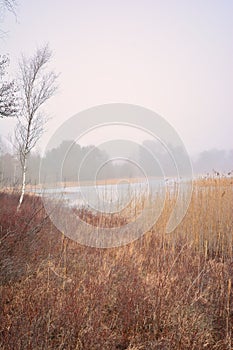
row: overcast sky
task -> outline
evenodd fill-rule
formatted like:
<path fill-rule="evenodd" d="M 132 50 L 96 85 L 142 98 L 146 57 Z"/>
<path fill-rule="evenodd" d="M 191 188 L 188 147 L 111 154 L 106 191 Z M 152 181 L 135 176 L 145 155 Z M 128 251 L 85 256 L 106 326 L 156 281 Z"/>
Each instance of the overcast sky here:
<path fill-rule="evenodd" d="M 190 154 L 211 148 L 228 149 L 233 148 L 232 136 L 233 122 L 233 0 L 220 0 L 157 0 L 80 1 L 42 0 L 38 1 L 26 0 L 18 0 L 17 21 L 12 14 L 7 14 L 0 27 L 9 32 L 0 42 L 0 53 L 9 53 L 11 60 L 11 73 L 15 72 L 17 61 L 22 51 L 27 55 L 32 54 L 36 48 L 48 41 L 53 52 L 52 68 L 61 73 L 59 80 L 59 91 L 47 105 L 45 109 L 52 118 L 47 127 L 48 131 L 43 137 L 40 145 L 42 149 L 56 128 L 73 115 L 87 108 L 97 105 L 114 102 L 122 102 L 140 105 L 151 109 L 161 115 L 176 129 Z M 1 134 L 6 136 L 8 132 L 12 132 L 13 122 L 0 120 Z"/>

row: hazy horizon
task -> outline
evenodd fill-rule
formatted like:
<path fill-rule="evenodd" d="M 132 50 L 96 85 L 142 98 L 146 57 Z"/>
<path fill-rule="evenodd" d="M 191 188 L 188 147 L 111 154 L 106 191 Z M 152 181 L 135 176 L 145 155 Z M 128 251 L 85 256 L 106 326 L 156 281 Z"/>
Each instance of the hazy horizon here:
<path fill-rule="evenodd" d="M 213 149 L 224 149 L 229 150 L 233 148 L 231 132 L 233 125 L 232 113 L 233 109 L 232 91 L 233 83 L 233 26 L 233 3 L 229 1 L 216 2 L 212 1 L 162 1 L 126 2 L 120 1 L 116 3 L 104 1 L 94 3 L 90 1 L 84 2 L 71 1 L 68 6 L 64 1 L 49 1 L 31 2 L 27 0 L 19 0 L 17 11 L 17 20 L 12 14 L 7 13 L 0 27 L 8 33 L 1 41 L 1 53 L 8 53 L 11 61 L 10 74 L 14 77 L 16 73 L 17 62 L 22 52 L 30 56 L 38 46 L 48 41 L 53 52 L 51 67 L 60 74 L 59 81 L 59 90 L 44 109 L 52 117 L 47 126 L 47 130 L 37 147 L 43 150 L 56 128 L 73 115 L 92 106 L 115 102 L 129 103 L 143 106 L 155 111 L 168 121 L 178 133 L 190 154 L 195 155 L 203 151 Z M 0 134 L 4 137 L 13 132 L 14 120 L 0 120 Z M 83 146 L 115 135 L 107 134 L 103 131 L 83 141 Z"/>

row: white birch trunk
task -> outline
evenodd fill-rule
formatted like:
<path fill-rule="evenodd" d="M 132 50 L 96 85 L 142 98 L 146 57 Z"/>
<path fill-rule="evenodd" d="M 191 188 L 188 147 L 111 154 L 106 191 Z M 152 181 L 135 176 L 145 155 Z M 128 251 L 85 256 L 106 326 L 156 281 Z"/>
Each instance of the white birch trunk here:
<path fill-rule="evenodd" d="M 21 193 L 19 201 L 17 208 L 17 210 L 18 212 L 20 208 L 23 201 L 25 192 L 26 180 L 26 162 L 27 160 L 25 156 L 24 161 L 23 167 L 22 182 Z"/>

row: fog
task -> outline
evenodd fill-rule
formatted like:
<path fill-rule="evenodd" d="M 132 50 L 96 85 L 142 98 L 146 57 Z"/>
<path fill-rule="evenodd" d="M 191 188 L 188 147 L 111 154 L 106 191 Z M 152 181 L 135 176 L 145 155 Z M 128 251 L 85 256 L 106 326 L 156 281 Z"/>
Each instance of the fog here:
<path fill-rule="evenodd" d="M 17 74 L 17 63 L 22 51 L 28 57 L 47 40 L 53 52 L 51 66 L 59 74 L 59 91 L 46 106 L 45 111 L 51 118 L 47 126 L 47 131 L 41 139 L 39 147 L 43 150 L 55 129 L 73 115 L 92 106 L 115 102 L 131 103 L 149 108 L 163 117 L 176 129 L 190 154 L 195 154 L 211 149 L 228 150 L 232 148 L 233 112 L 233 101 L 232 97 L 233 85 L 233 1 L 187 1 L 183 0 L 173 1 L 109 1 L 70 1 L 68 7 L 65 1 L 52 2 L 47 0 L 35 1 L 20 0 L 17 12 L 17 20 L 10 14 L 6 14 L 1 28 L 8 34 L 1 42 L 1 53 L 9 53 L 10 61 L 9 72 L 14 78 Z M 0 126 L 1 134 L 8 135 L 12 130 L 13 120 L 1 120 Z"/>
<path fill-rule="evenodd" d="M 181 175 L 177 172 L 177 167 L 171 154 L 160 143 L 149 140 L 144 141 L 140 147 L 137 145 L 131 149 L 131 156 L 126 159 L 113 159 L 106 151 L 92 145 L 82 147 L 73 140 L 67 140 L 62 142 L 59 146 L 50 150 L 43 156 L 38 153 L 32 153 L 28 159 L 27 183 L 32 185 L 49 183 L 62 182 L 68 183 L 73 182 L 102 180 L 111 179 L 119 179 L 157 177 L 165 178 L 169 177 L 176 178 Z M 202 175 L 211 176 L 222 175 L 227 176 L 232 175 L 233 165 L 233 150 L 228 151 L 213 149 L 201 152 L 191 160 L 194 176 L 198 176 Z M 0 172 L 1 186 L 16 185 L 20 183 L 21 173 L 21 169 L 20 164 L 17 158 L 1 140 L 0 142 Z"/>

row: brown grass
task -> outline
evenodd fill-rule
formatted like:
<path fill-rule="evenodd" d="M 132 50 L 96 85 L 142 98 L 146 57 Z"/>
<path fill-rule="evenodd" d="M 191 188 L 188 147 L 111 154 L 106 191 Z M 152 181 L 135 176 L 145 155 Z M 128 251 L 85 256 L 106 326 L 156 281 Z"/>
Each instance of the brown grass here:
<path fill-rule="evenodd" d="M 232 349 L 233 302 L 232 287 L 233 270 L 232 251 L 232 241 L 233 179 L 228 179 L 196 180 L 190 207 L 184 219 L 173 234 L 165 234 L 165 226 L 174 201 L 172 195 L 168 197 L 163 213 L 154 228 L 138 240 L 123 247 L 111 249 L 97 249 L 81 246 L 65 237 L 59 232 L 46 217 L 40 198 L 26 196 L 20 213 L 16 212 L 18 194 L 0 193 L 0 226 L 1 284 L 0 349 L 99 349 L 103 350 L 126 349 L 130 350 L 175 349 Z"/>

